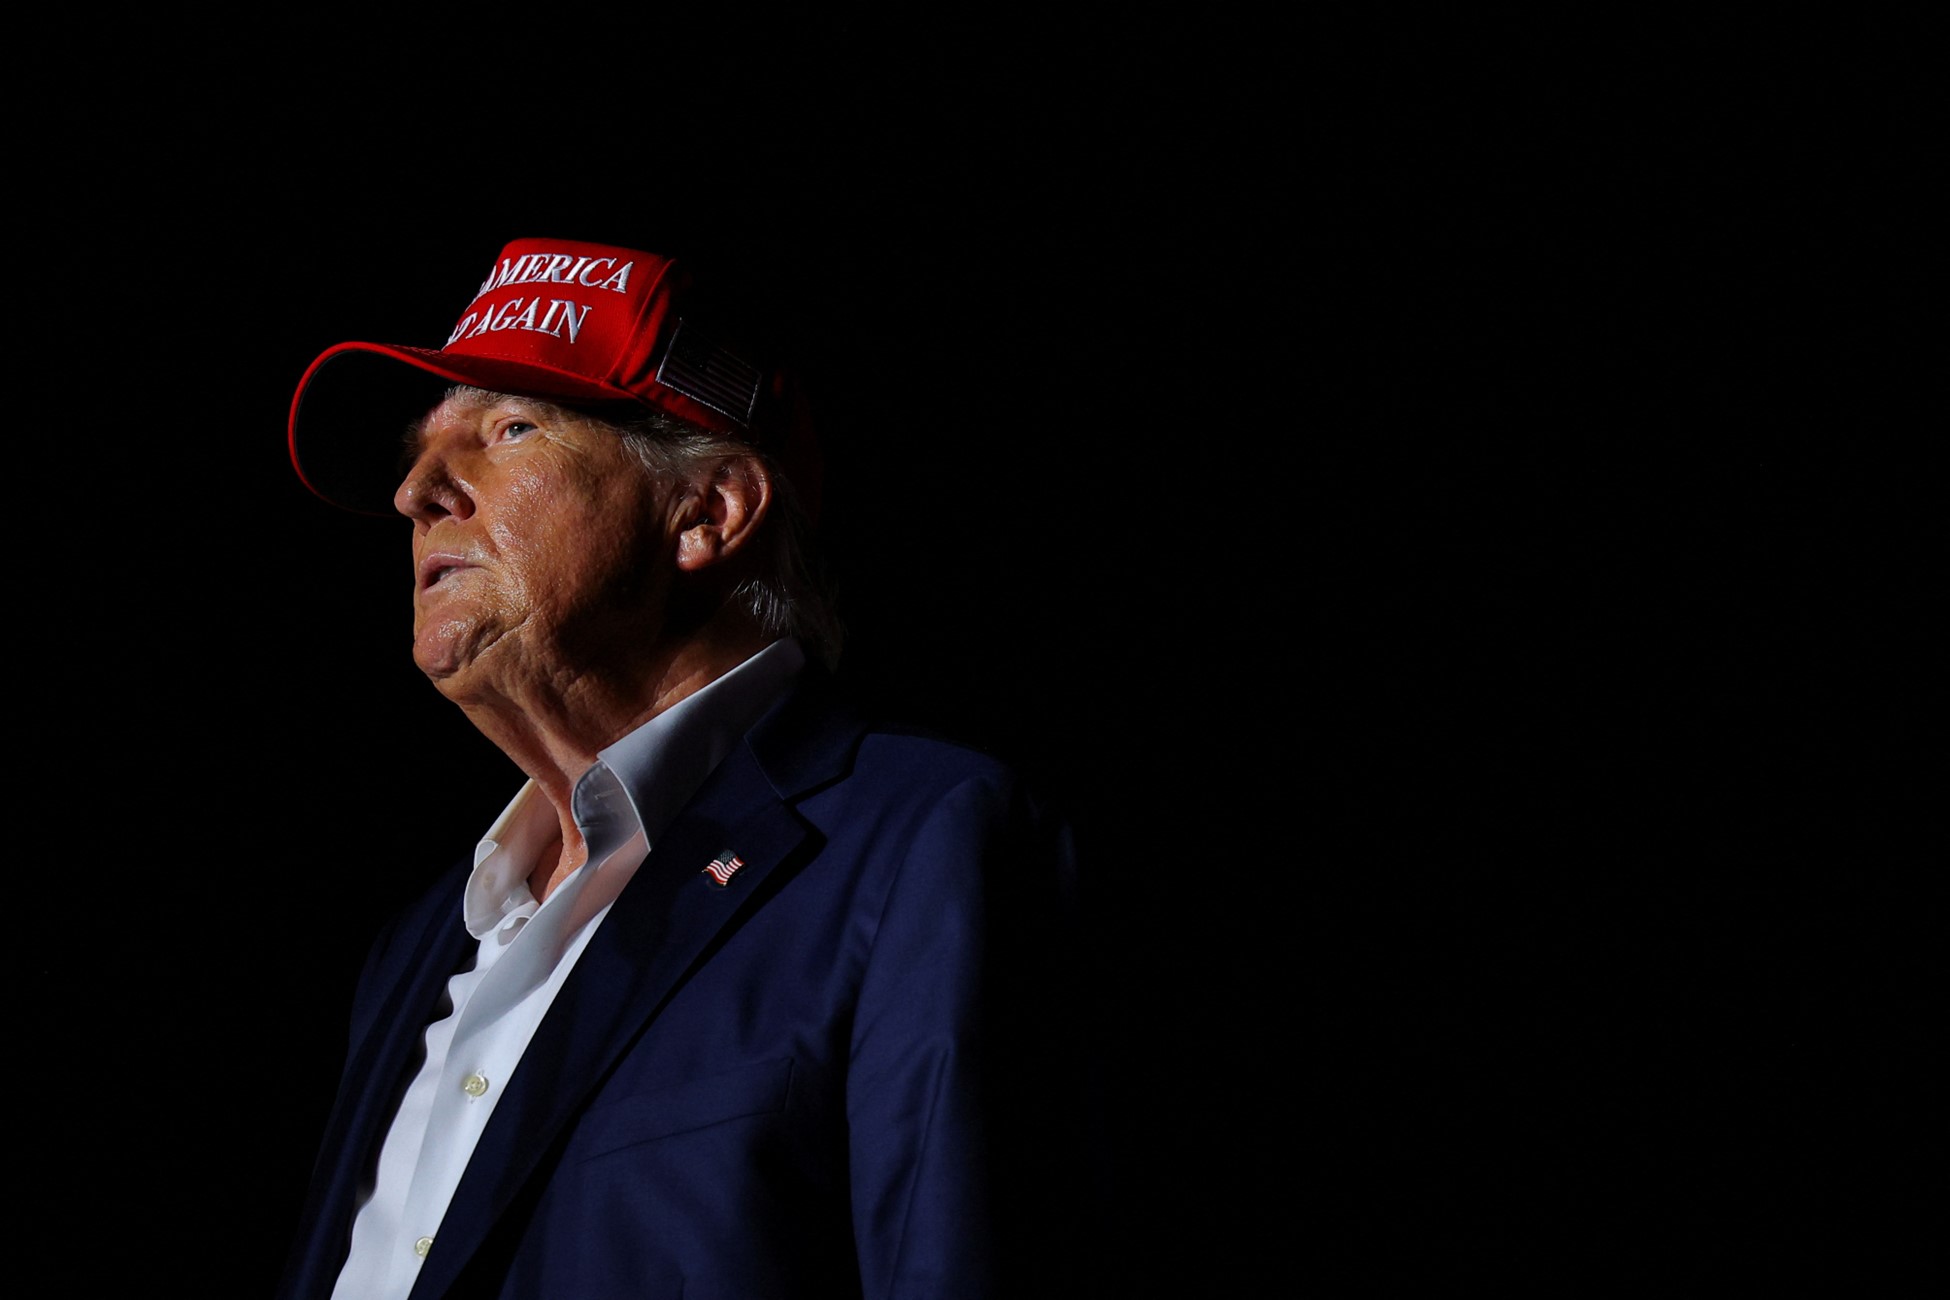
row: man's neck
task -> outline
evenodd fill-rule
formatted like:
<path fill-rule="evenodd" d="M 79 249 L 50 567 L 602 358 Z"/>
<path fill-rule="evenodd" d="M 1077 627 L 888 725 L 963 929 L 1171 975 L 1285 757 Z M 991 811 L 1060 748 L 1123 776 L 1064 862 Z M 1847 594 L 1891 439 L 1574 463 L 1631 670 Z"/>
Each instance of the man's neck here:
<path fill-rule="evenodd" d="M 570 813 L 570 797 L 576 781 L 596 760 L 603 749 L 739 666 L 771 642 L 748 619 L 719 617 L 681 641 L 637 658 L 635 662 L 521 683 L 512 689 L 457 702 L 477 729 L 532 779 L 556 810 L 564 829 L 563 856 L 579 858 L 581 848 Z"/>

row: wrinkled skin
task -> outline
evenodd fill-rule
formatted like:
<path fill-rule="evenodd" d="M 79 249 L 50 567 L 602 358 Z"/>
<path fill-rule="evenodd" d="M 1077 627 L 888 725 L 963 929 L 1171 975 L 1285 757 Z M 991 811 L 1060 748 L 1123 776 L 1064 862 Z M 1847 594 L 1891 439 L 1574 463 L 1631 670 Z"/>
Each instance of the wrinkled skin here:
<path fill-rule="evenodd" d="M 606 746 L 743 661 L 766 643 L 766 635 L 726 593 L 737 580 L 738 558 L 768 512 L 770 486 L 755 457 L 729 453 L 684 479 L 664 481 L 644 467 L 613 427 L 579 413 L 520 396 L 465 390 L 447 396 L 422 422 L 412 463 L 395 494 L 395 507 L 411 521 L 414 568 L 413 659 L 440 691 L 542 788 L 559 813 L 559 849 L 543 853 L 530 883 L 540 899 L 582 861 L 583 846 L 571 812 L 572 784 Z"/>
<path fill-rule="evenodd" d="M 414 598 L 413 657 L 447 697 L 463 704 L 493 695 L 519 700 L 537 688 L 571 690 L 575 679 L 591 674 L 629 674 L 647 663 L 659 632 L 681 521 L 682 494 L 657 484 L 616 435 L 605 426 L 547 403 L 484 393 L 447 398 L 424 422 L 417 456 L 395 495 L 395 506 L 413 522 Z"/>

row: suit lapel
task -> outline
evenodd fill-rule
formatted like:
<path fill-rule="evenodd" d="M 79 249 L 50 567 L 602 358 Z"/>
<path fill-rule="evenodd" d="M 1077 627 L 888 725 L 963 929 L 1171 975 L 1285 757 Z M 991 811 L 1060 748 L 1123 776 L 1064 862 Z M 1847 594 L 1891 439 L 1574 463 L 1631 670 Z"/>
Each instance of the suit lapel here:
<path fill-rule="evenodd" d="M 464 864 L 449 873 L 449 881 L 403 918 L 384 946 L 383 955 L 361 982 L 344 1079 L 367 1082 L 363 1087 L 342 1087 L 322 1139 L 320 1168 L 301 1222 L 311 1225 L 309 1237 L 299 1245 L 283 1295 L 328 1294 L 343 1263 L 358 1188 L 379 1140 L 389 1122 L 405 1077 L 448 980 L 474 946 L 460 920 L 460 891 L 467 877 Z"/>
<path fill-rule="evenodd" d="M 811 834 L 790 808 L 789 799 L 838 773 L 857 731 L 851 723 L 820 722 L 810 694 L 802 689 L 771 713 L 725 760 L 662 836 L 605 917 L 539 1025 L 488 1124 L 443 1220 L 437 1247 L 427 1259 L 413 1294 L 438 1295 L 452 1283 L 609 1071 L 719 940 L 768 897 L 765 881 L 789 861 Z M 729 851 L 742 861 L 723 886 L 705 868 Z"/>

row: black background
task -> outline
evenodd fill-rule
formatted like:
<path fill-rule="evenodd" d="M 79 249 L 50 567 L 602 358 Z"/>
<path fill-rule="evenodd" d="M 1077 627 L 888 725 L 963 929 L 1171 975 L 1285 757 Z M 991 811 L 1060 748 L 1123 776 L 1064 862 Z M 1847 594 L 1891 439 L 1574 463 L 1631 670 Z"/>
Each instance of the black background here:
<path fill-rule="evenodd" d="M 397 14 L 228 33 L 163 30 L 60 44 L 36 121 L 19 123 L 14 393 L 36 417 L 15 497 L 17 708 L 25 718 L 15 918 L 31 953 L 22 1120 L 44 1227 L 70 1269 L 183 1278 L 216 1295 L 269 1293 L 333 1084 L 347 982 L 376 917 L 472 842 L 519 780 L 410 667 L 404 528 L 339 515 L 306 496 L 283 458 L 290 390 L 320 349 L 349 338 L 436 344 L 504 242 L 533 234 L 686 252 L 745 279 L 773 308 L 822 404 L 830 546 L 852 628 L 845 672 L 884 702 L 1008 755 L 1072 809 L 1087 857 L 1093 933 L 1085 988 L 1109 1068 L 1106 1295 L 1425 1294 L 1476 1283 L 1506 1294 L 1595 1294 L 1835 1277 L 1878 1291 L 1920 1257 L 1924 1219 L 1897 1179 L 1929 1158 L 1919 1130 L 1941 853 L 1922 759 L 1939 732 L 1925 633 L 1942 600 L 1927 459 L 1942 419 L 1910 386 L 1942 365 L 1918 331 L 1919 175 L 1903 32 L 1315 23 L 1305 31 L 1176 22 L 622 19 L 568 11 L 487 31 L 407 30 Z"/>

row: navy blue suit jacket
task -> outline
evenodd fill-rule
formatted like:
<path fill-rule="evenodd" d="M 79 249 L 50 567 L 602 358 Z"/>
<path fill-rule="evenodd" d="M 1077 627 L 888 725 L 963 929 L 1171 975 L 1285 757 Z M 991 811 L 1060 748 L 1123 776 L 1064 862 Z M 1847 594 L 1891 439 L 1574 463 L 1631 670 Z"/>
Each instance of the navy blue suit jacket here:
<path fill-rule="evenodd" d="M 944 1298 L 1083 1294 L 1093 1219 L 1085 1143 L 1088 1109 L 1073 918 L 1076 882 L 1068 832 L 1004 765 L 964 745 L 868 725 L 814 672 L 739 744 L 657 842 L 580 957 L 507 1084 L 422 1267 L 413 1296 L 555 1300 L 840 1297 Z M 348 1056 L 279 1300 L 327 1297 L 345 1254 L 355 1199 L 449 977 L 474 949 L 461 921 L 462 861 L 381 935 L 356 986 Z M 728 850 L 745 864 L 722 887 L 702 868 Z"/>

